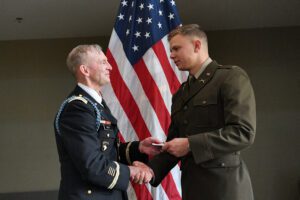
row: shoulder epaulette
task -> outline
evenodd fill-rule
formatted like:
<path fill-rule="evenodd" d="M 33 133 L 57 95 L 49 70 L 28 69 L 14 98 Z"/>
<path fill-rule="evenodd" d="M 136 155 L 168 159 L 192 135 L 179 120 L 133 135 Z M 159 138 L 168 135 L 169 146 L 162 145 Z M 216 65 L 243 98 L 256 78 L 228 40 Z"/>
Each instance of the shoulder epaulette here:
<path fill-rule="evenodd" d="M 75 95 L 73 96 L 72 96 L 63 101 L 63 102 L 60 107 L 55 119 L 55 127 L 57 134 L 59 134 L 60 136 L 59 121 L 60 117 L 66 105 L 71 102 L 75 100 L 79 100 L 85 103 L 86 104 L 90 103 L 94 109 L 94 110 L 96 114 L 96 130 L 98 131 L 100 127 L 101 123 L 100 122 L 101 118 L 101 114 L 99 109 L 97 107 L 95 103 L 88 98 L 81 95 L 77 96 Z"/>
<path fill-rule="evenodd" d="M 219 65 L 218 68 L 221 69 L 232 69 L 234 67 L 231 65 Z"/>
<path fill-rule="evenodd" d="M 77 96 L 73 96 L 69 98 L 68 99 L 68 103 L 69 103 L 75 100 L 79 100 L 85 103 L 86 105 L 88 102 L 88 100 L 87 100 L 81 95 Z"/>

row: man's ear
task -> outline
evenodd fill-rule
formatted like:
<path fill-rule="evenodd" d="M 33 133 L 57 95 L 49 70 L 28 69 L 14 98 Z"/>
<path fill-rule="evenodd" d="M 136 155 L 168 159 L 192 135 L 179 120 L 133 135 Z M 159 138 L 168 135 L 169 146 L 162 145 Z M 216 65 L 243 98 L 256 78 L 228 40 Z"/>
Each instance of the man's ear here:
<path fill-rule="evenodd" d="M 195 52 L 199 52 L 201 48 L 201 40 L 199 39 L 195 39 L 194 42 L 194 50 Z"/>
<path fill-rule="evenodd" d="M 89 74 L 89 71 L 87 66 L 85 65 L 80 65 L 79 68 L 80 73 L 86 76 L 90 75 Z"/>

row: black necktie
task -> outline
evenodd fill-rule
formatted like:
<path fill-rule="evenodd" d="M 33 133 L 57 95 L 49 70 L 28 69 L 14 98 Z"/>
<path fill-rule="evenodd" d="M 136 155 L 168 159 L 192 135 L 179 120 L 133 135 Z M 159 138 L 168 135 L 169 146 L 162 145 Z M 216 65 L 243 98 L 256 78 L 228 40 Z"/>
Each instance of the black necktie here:
<path fill-rule="evenodd" d="M 188 90 L 190 90 L 192 86 L 196 81 L 197 79 L 192 75 L 190 75 L 189 77 L 188 84 L 188 88 L 187 86 Z"/>

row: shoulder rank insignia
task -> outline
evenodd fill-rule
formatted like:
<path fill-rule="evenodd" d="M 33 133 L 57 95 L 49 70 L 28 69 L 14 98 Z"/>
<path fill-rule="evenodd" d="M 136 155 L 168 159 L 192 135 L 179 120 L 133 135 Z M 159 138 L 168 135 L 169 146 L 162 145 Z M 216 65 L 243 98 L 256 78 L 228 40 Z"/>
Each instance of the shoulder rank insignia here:
<path fill-rule="evenodd" d="M 69 103 L 75 100 L 79 100 L 85 103 L 86 104 L 89 102 L 81 95 L 77 96 L 73 96 L 68 100 L 68 104 Z"/>
<path fill-rule="evenodd" d="M 61 135 L 59 127 L 59 121 L 61 114 L 63 111 L 66 105 L 71 102 L 75 100 L 79 100 L 85 103 L 86 104 L 90 103 L 93 107 L 96 114 L 96 129 L 98 133 L 100 127 L 100 123 L 101 115 L 100 111 L 95 104 L 89 98 L 85 97 L 83 97 L 80 93 L 79 96 L 72 96 L 63 101 L 63 102 L 60 107 L 55 119 L 55 128 L 58 135 Z"/>

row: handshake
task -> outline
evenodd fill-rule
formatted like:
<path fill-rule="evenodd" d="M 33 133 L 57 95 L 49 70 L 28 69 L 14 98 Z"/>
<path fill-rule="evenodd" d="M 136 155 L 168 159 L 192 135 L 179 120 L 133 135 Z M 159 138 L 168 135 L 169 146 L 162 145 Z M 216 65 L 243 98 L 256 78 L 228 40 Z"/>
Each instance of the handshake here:
<path fill-rule="evenodd" d="M 130 172 L 130 176 L 131 180 L 135 182 L 136 183 L 142 184 L 149 183 L 153 177 L 154 175 L 153 170 L 145 164 L 141 162 L 137 161 L 134 161 L 132 166 L 129 166 Z"/>
<path fill-rule="evenodd" d="M 140 142 L 139 147 L 139 151 L 146 154 L 150 156 L 154 156 L 160 153 L 161 152 L 166 152 L 174 156 L 179 157 L 185 156 L 190 151 L 188 139 L 186 138 L 175 138 L 170 141 L 163 143 L 157 139 L 153 138 L 154 137 L 149 137 Z M 143 163 L 138 161 L 134 161 L 132 166 L 129 166 L 130 172 L 130 178 L 136 183 L 142 184 L 143 183 L 149 183 L 154 176 L 154 172 L 153 171 L 150 167 Z"/>
<path fill-rule="evenodd" d="M 141 162 L 137 161 L 133 161 L 132 166 L 129 166 L 130 174 L 130 179 L 136 183 L 142 184 L 145 183 L 149 183 L 154 175 L 152 169 L 145 164 Z M 162 151 L 162 146 L 164 143 L 157 139 L 152 137 L 148 137 L 140 142 L 139 145 L 139 151 L 146 154 L 150 156 L 154 156 L 158 154 Z"/>

